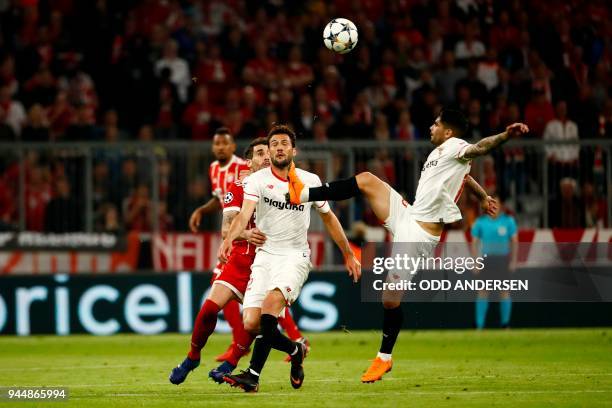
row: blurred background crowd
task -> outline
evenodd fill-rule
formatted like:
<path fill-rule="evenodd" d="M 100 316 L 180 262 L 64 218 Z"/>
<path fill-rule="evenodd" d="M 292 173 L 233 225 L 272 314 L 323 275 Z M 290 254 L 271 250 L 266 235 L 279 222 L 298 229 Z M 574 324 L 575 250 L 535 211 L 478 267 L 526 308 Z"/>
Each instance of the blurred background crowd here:
<path fill-rule="evenodd" d="M 186 230 L 189 213 L 211 196 L 205 174 L 212 156 L 192 157 L 190 161 L 161 149 L 151 156 L 121 147 L 121 142 L 207 141 L 218 126 L 228 126 L 239 143 L 264 134 L 273 122 L 287 122 L 297 130 L 300 139 L 324 146 L 326 141 L 349 140 L 375 141 L 377 146 L 358 155 L 355 170 L 372 170 L 413 200 L 415 172 L 410 162 L 424 160 L 429 150 L 410 146 L 429 140 L 429 127 L 442 106 L 464 110 L 471 126 L 466 138 L 473 141 L 503 130 L 511 122 L 524 121 L 532 128 L 527 140 L 544 141 L 547 146 L 508 147 L 487 158 L 477 168 L 477 178 L 489 192 L 498 191 L 523 226 L 576 228 L 608 226 L 607 171 L 610 149 L 604 142 L 612 137 L 612 8 L 606 0 L 538 1 L 448 0 L 332 1 L 158 0 L 92 1 L 60 0 L 0 0 L 0 142 L 104 142 L 105 149 L 92 152 L 91 173 L 84 173 L 85 159 L 71 152 L 37 148 L 27 151 L 19 161 L 10 154 L 10 143 L 0 154 L 0 219 L 6 229 L 18 224 L 18 178 L 24 179 L 25 229 L 37 231 L 83 230 L 86 190 L 90 189 L 95 230 L 151 230 L 153 223 L 161 230 Z M 360 30 L 357 49 L 342 57 L 322 46 L 322 29 L 332 17 L 350 18 Z M 467 228 L 480 211 L 474 197 L 465 193 L 460 204 L 467 219 L 456 227 Z M 405 141 L 406 149 L 399 153 L 383 146 L 390 141 Z M 351 218 L 377 225 L 365 208 Z M 332 176 L 342 176 L 342 156 L 335 156 Z M 582 141 L 591 144 L 555 145 L 554 141 Z M 547 221 L 542 220 L 543 205 L 547 207 Z M 156 174 L 151 174 L 152 160 L 156 160 Z M 154 199 L 156 222 L 151 223 Z M 215 221 L 204 227 L 216 229 Z"/>

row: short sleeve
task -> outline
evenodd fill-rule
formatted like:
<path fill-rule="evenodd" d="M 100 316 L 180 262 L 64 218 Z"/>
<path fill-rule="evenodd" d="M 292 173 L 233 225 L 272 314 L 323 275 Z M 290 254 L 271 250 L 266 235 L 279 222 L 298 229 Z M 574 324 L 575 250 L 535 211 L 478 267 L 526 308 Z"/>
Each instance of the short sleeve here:
<path fill-rule="evenodd" d="M 315 201 L 313 204 L 316 209 L 319 213 L 326 213 L 330 211 L 331 209 L 328 202 L 326 201 Z M 319 187 L 323 184 L 322 183 L 319 177 L 315 175 L 314 174 L 313 179 L 313 180 L 310 186 L 313 187 Z"/>
<path fill-rule="evenodd" d="M 471 231 L 471 235 L 474 237 L 481 239 L 482 237 L 482 227 L 480 219 L 477 219 L 473 225 Z"/>
<path fill-rule="evenodd" d="M 242 180 L 244 195 L 244 199 L 247 200 L 257 202 L 259 201 L 260 193 L 259 184 L 256 177 L 251 176 Z"/>
<path fill-rule="evenodd" d="M 518 228 L 515 220 L 514 217 L 510 216 L 508 216 L 508 224 L 509 236 L 512 237 L 516 235 L 518 231 Z"/>
<path fill-rule="evenodd" d="M 243 188 L 241 183 L 237 182 L 231 185 L 224 197 L 223 202 L 223 213 L 235 211 L 239 212 L 241 210 L 243 199 Z"/>

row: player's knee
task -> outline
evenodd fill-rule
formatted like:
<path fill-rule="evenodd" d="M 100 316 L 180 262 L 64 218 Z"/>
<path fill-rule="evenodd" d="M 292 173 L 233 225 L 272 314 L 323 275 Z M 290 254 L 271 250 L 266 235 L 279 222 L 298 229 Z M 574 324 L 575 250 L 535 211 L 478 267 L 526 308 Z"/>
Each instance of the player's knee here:
<path fill-rule="evenodd" d="M 250 317 L 245 317 L 243 321 L 244 327 L 245 330 L 251 334 L 255 335 L 259 334 L 260 330 L 260 328 L 259 319 L 257 319 Z"/>
<path fill-rule="evenodd" d="M 358 185 L 360 189 L 363 189 L 368 187 L 373 183 L 376 178 L 376 176 L 370 172 L 363 172 L 356 175 L 356 180 Z"/>

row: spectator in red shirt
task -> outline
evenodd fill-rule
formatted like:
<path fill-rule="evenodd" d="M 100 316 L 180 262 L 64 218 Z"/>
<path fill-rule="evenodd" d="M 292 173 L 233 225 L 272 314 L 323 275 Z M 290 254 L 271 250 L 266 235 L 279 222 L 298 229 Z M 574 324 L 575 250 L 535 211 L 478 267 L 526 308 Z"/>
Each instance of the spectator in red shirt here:
<path fill-rule="evenodd" d="M 49 170 L 40 166 L 36 166 L 31 169 L 29 176 L 29 181 L 26 187 L 25 195 L 26 207 L 26 230 L 31 231 L 43 231 L 45 224 L 45 213 L 47 205 L 52 196 L 51 187 L 49 180 Z"/>
<path fill-rule="evenodd" d="M 288 86 L 293 89 L 300 91 L 304 90 L 306 86 L 312 82 L 314 78 L 313 72 L 309 65 L 305 64 L 302 60 L 302 54 L 299 46 L 295 45 L 289 50 L 288 61 L 282 68 L 280 76 L 286 84 Z"/>
<path fill-rule="evenodd" d="M 258 84 L 264 87 L 268 87 L 274 84 L 277 77 L 277 66 L 275 60 L 268 56 L 268 44 L 266 40 L 260 37 L 256 42 L 254 47 L 255 57 L 249 60 L 246 66 L 253 70 L 254 74 Z"/>
<path fill-rule="evenodd" d="M 545 92 L 543 88 L 539 87 L 534 89 L 534 94 L 530 102 L 525 106 L 525 122 L 529 127 L 531 133 L 537 137 L 541 137 L 545 127 L 548 122 L 554 119 L 555 116 L 553 106 L 546 98 Z"/>
<path fill-rule="evenodd" d="M 507 48 L 511 47 L 515 47 L 518 43 L 520 36 L 520 32 L 515 26 L 511 25 L 510 16 L 507 10 L 501 10 L 499 17 L 499 23 L 493 26 L 490 32 L 490 46 L 503 51 Z"/>
<path fill-rule="evenodd" d="M 197 81 L 207 85 L 210 101 L 214 104 L 222 103 L 225 91 L 230 85 L 234 83 L 233 69 L 233 65 L 221 57 L 221 50 L 218 44 L 212 43 L 206 51 L 200 52 L 195 73 L 195 77 Z"/>
<path fill-rule="evenodd" d="M 130 196 L 126 198 L 123 204 L 125 217 L 124 217 L 127 230 L 144 232 L 151 231 L 151 224 L 152 204 L 149 195 L 149 188 L 144 184 L 140 184 L 135 188 Z"/>
<path fill-rule="evenodd" d="M 193 140 L 205 140 L 210 139 L 210 123 L 213 118 L 213 112 L 212 108 L 208 102 L 208 91 L 206 86 L 198 86 L 193 102 L 189 104 L 183 114 L 182 120 L 184 124 L 190 128 L 191 138 Z"/>
<path fill-rule="evenodd" d="M 68 102 L 68 95 L 64 90 L 57 93 L 54 104 L 49 108 L 48 115 L 51 131 L 51 140 L 55 140 L 59 136 L 63 134 L 73 121 L 75 117 L 75 110 Z"/>

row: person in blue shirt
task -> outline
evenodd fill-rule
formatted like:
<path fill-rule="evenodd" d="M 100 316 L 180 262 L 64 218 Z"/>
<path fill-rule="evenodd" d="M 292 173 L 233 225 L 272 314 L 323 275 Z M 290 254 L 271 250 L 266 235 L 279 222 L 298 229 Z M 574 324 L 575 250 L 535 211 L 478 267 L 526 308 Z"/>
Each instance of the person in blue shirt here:
<path fill-rule="evenodd" d="M 484 273 L 487 279 L 507 279 L 509 274 L 516 269 L 516 260 L 518 243 L 517 226 L 515 219 L 510 215 L 504 212 L 500 208 L 496 208 L 491 215 L 487 214 L 478 217 L 472 227 L 471 234 L 473 238 L 472 249 L 474 256 L 486 256 Z M 484 328 L 488 306 L 488 299 L 489 295 L 487 291 L 479 291 L 476 301 L 475 314 L 475 322 L 477 330 Z M 501 291 L 499 295 L 500 315 L 500 324 L 503 329 L 509 327 L 512 304 L 509 291 Z M 499 202 L 499 195 L 492 196 Z"/>

